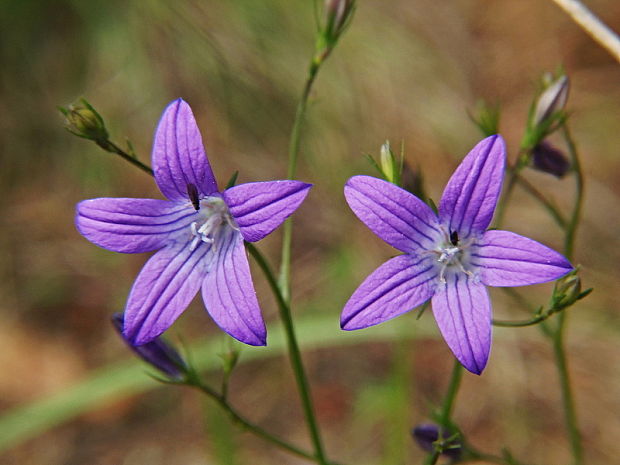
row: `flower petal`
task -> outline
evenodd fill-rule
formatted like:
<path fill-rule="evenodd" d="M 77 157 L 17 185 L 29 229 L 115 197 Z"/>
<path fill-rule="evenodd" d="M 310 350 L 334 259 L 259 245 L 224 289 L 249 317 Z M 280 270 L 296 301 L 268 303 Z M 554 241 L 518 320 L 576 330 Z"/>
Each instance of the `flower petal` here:
<path fill-rule="evenodd" d="M 225 236 L 218 241 L 213 264 L 203 283 L 202 294 L 207 310 L 218 326 L 233 337 L 244 343 L 257 346 L 266 344 L 266 328 L 260 310 L 250 273 L 249 265 L 243 242 L 243 238 L 240 233 L 229 228 L 224 232 Z"/>
<path fill-rule="evenodd" d="M 433 295 L 437 277 L 436 268 L 429 257 L 419 258 L 406 254 L 392 258 L 382 265 L 366 278 L 354 293 L 346 304 L 341 315 L 341 328 L 347 330 L 361 329 L 381 323 L 413 309 L 427 300 Z"/>
<path fill-rule="evenodd" d="M 131 290 L 126 306 L 124 317 L 124 336 L 131 344 L 140 345 L 150 342 L 169 328 L 178 317 L 187 307 L 196 294 L 208 269 L 210 245 L 201 244 L 192 251 L 186 242 L 172 244 L 156 253 L 145 265 L 139 274 Z"/>
<path fill-rule="evenodd" d="M 448 277 L 447 282 L 438 286 L 437 291 L 432 300 L 433 313 L 443 337 L 455 356 L 466 369 L 475 374 L 480 374 L 486 366 L 491 346 L 491 308 L 489 298 L 486 290 L 482 284 L 476 283 L 461 274 L 453 274 Z"/>
<path fill-rule="evenodd" d="M 164 200 L 123 198 L 99 198 L 82 201 L 77 205 L 75 222 L 79 232 L 90 241 L 103 248 L 117 252 L 132 253 L 151 251 L 161 248 L 191 223 L 195 215 L 195 211 L 186 205 L 176 204 Z"/>
<path fill-rule="evenodd" d="M 477 144 L 463 160 L 448 182 L 441 199 L 439 210 L 439 216 L 443 224 L 447 225 L 450 231 L 457 231 L 461 238 L 467 238 L 471 233 L 480 234 L 486 230 L 490 223 L 501 191 L 505 162 L 505 145 L 502 137 L 497 135 L 486 138 Z"/>
<path fill-rule="evenodd" d="M 242 184 L 223 191 L 223 197 L 245 240 L 251 242 L 260 240 L 277 228 L 282 222 L 296 210 L 308 194 L 311 185 L 297 181 L 273 181 L 269 182 L 258 182 Z"/>
<path fill-rule="evenodd" d="M 177 99 L 169 104 L 163 113 L 155 133 L 152 155 L 155 179 L 162 193 L 170 200 L 189 200 L 188 185 L 193 184 L 204 197 L 218 191 L 217 185 L 203 146 L 202 138 L 190 107 L 183 99 Z"/>
<path fill-rule="evenodd" d="M 481 281 L 485 284 L 491 286 L 520 286 L 541 283 L 557 279 L 573 269 L 569 261 L 561 254 L 533 240 L 508 231 L 492 230 L 485 233 L 477 251 L 472 254 L 473 263 L 481 267 Z"/>
<path fill-rule="evenodd" d="M 437 236 L 440 232 L 436 216 L 430 207 L 412 194 L 388 182 L 369 176 L 354 176 L 346 183 L 344 191 L 347 202 L 358 218 L 363 222 L 378 236 L 386 242 L 397 249 L 410 254 L 420 249 L 427 249 L 433 245 Z"/>

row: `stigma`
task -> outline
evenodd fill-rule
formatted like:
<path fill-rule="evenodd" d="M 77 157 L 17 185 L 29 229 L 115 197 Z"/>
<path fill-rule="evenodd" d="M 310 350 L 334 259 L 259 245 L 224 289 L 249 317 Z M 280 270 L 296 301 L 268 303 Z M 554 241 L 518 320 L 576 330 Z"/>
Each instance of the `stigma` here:
<path fill-rule="evenodd" d="M 190 224 L 191 239 L 190 250 L 194 250 L 202 243 L 207 243 L 216 250 L 218 240 L 226 229 L 238 230 L 226 204 L 222 198 L 215 196 L 202 199 L 195 204 L 192 198 L 192 203 L 197 211 L 198 219 Z"/>

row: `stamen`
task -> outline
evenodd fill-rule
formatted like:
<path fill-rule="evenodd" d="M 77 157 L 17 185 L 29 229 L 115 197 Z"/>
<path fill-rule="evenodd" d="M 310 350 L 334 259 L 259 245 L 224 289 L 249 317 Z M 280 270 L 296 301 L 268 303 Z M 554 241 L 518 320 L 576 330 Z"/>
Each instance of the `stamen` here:
<path fill-rule="evenodd" d="M 443 238 L 439 240 L 436 248 L 427 251 L 437 256 L 436 260 L 440 264 L 439 275 L 439 280 L 442 284 L 446 282 L 446 277 L 448 268 L 452 268 L 461 272 L 471 278 L 475 276 L 473 272 L 469 269 L 469 255 L 466 251 L 476 240 L 472 237 L 468 237 L 465 241 L 461 241 L 457 231 L 450 231 L 441 226 Z"/>
<path fill-rule="evenodd" d="M 200 202 L 200 207 L 204 207 L 200 211 L 198 220 L 190 224 L 190 231 L 193 238 L 190 244 L 190 250 L 194 250 L 202 242 L 209 244 L 217 251 L 218 238 L 223 234 L 225 228 L 229 227 L 235 230 L 239 230 L 231 216 L 225 203 L 220 197 L 208 197 Z"/>

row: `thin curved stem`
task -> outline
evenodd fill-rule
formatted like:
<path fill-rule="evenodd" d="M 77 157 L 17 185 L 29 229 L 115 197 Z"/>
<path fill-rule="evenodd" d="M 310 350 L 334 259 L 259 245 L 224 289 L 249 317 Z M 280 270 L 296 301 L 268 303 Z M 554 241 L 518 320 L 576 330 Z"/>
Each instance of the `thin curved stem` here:
<path fill-rule="evenodd" d="M 139 160 L 134 156 L 130 155 L 110 140 L 107 140 L 102 142 L 96 142 L 99 147 L 108 152 L 116 154 L 120 156 L 127 161 L 148 174 L 154 177 L 154 172 L 152 168 Z"/>
<path fill-rule="evenodd" d="M 566 220 L 561 213 L 558 208 L 539 191 L 528 181 L 523 177 L 519 174 L 516 175 L 516 180 L 523 189 L 532 196 L 548 211 L 551 216 L 559 226 L 563 229 L 566 227 Z"/>
<path fill-rule="evenodd" d="M 299 457 L 307 459 L 316 462 L 316 457 L 310 452 L 304 450 L 277 437 L 266 431 L 262 428 L 243 417 L 229 402 L 225 397 L 208 386 L 198 379 L 194 378 L 189 385 L 198 389 L 216 402 L 229 416 L 232 420 L 246 430 L 279 448 Z M 327 462 L 326 465 L 339 465 L 334 462 Z"/>
<path fill-rule="evenodd" d="M 535 325 L 544 321 L 550 317 L 554 313 L 550 313 L 546 314 L 540 314 L 537 316 L 527 320 L 515 321 L 504 320 L 500 320 L 492 319 L 492 325 L 500 327 L 525 327 Z"/>

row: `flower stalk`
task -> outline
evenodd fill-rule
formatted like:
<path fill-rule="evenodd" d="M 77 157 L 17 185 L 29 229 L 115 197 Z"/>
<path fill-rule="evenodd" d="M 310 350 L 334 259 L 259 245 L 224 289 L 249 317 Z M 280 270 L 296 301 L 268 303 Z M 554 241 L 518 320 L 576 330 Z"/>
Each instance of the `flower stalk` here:
<path fill-rule="evenodd" d="M 274 276 L 264 259 L 260 264 L 259 254 L 252 253 L 253 248 L 249 249 L 265 273 L 278 302 L 280 317 L 284 325 L 289 355 L 302 403 L 304 413 L 317 460 L 320 465 L 327 463 L 318 425 L 315 415 L 309 385 L 301 357 L 290 309 L 291 294 L 290 283 L 292 232 L 293 223 L 290 218 L 284 223 L 281 256 L 281 262 L 278 282 L 274 282 Z M 315 53 L 311 59 L 300 99 L 297 106 L 289 143 L 288 164 L 287 179 L 295 179 L 301 139 L 301 131 L 305 118 L 308 102 L 312 88 L 321 67 L 335 46 L 351 19 L 354 8 L 354 1 L 344 0 L 326 2 L 326 23 L 319 29 L 315 45 Z"/>
<path fill-rule="evenodd" d="M 564 342 L 564 338 L 566 323 L 566 315 L 563 311 L 559 316 L 557 327 L 547 333 L 552 340 L 556 365 L 561 386 L 563 407 L 567 431 L 572 451 L 574 465 L 582 465 L 584 461 L 582 438 L 579 428 L 573 392 L 571 384 Z M 575 176 L 576 191 L 574 204 L 571 216 L 565 232 L 565 243 L 564 248 L 565 254 L 571 258 L 573 254 L 577 228 L 579 223 L 583 201 L 583 190 L 584 184 L 582 170 L 576 146 L 566 125 L 562 126 L 562 134 L 567 145 Z"/>
<path fill-rule="evenodd" d="M 185 382 L 175 384 L 184 384 L 197 389 L 217 403 L 228 415 L 232 421 L 247 431 L 281 449 L 289 453 L 311 461 L 316 462 L 317 460 L 313 453 L 304 450 L 268 432 L 259 426 L 253 423 L 241 415 L 230 403 L 225 396 L 216 391 L 201 380 L 196 373 L 191 373 Z M 339 465 L 334 462 L 325 462 L 325 465 Z"/>
<path fill-rule="evenodd" d="M 448 388 L 438 417 L 438 422 L 444 431 L 449 431 L 453 429 L 451 418 L 457 393 L 460 387 L 463 371 L 463 367 L 459 361 L 455 360 L 454 366 L 451 375 Z M 432 453 L 427 456 L 424 465 L 435 465 L 441 454 L 443 452 L 442 447 L 435 447 Z"/>

